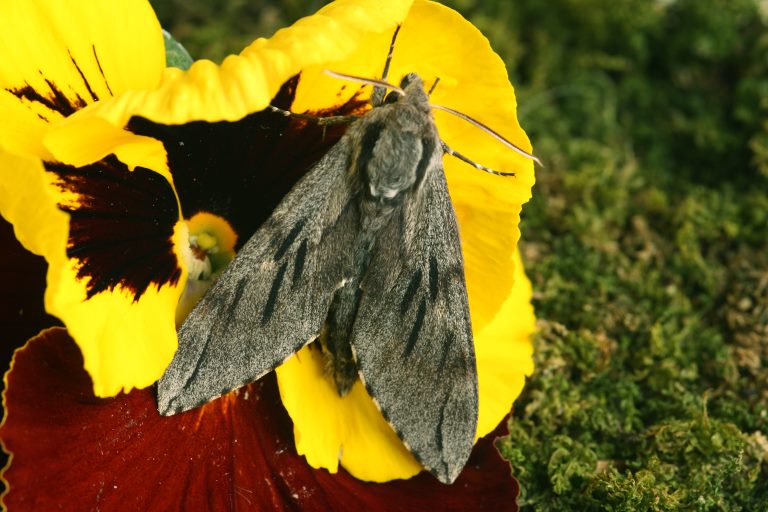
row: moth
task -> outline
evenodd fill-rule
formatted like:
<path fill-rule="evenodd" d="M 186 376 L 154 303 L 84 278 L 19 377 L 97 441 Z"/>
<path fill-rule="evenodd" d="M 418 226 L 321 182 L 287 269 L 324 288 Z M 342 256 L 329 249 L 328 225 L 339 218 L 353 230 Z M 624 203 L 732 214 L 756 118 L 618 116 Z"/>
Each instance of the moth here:
<path fill-rule="evenodd" d="M 157 386 L 159 412 L 168 416 L 197 406 L 264 376 L 309 342 L 319 340 L 326 358 L 326 370 L 342 397 L 360 379 L 402 441 L 428 471 L 445 483 L 454 482 L 468 458 L 474 441 L 478 410 L 477 374 L 460 239 L 441 161 L 448 148 L 440 139 L 421 77 L 411 72 L 386 95 L 385 82 L 373 80 L 372 109 L 351 123 L 345 134 L 291 190 L 192 311 L 178 331 L 179 349 Z M 391 49 L 384 71 L 385 80 L 392 53 Z"/>

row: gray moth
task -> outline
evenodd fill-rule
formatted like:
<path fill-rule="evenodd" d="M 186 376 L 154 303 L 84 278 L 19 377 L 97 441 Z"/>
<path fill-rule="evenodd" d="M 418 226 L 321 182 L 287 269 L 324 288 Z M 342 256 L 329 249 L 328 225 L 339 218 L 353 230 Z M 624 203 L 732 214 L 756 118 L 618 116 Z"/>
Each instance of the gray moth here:
<path fill-rule="evenodd" d="M 401 440 L 428 471 L 444 483 L 452 483 L 460 473 L 473 447 L 478 411 L 477 375 L 460 240 L 442 164 L 443 148 L 421 78 L 409 73 L 400 82 L 405 95 L 374 95 L 374 108 L 350 124 L 345 134 L 288 193 L 269 218 L 244 245 L 231 264 L 197 304 L 178 331 L 179 348 L 157 387 L 159 412 L 168 415 L 191 409 L 262 377 L 308 343 L 316 340 L 322 345 L 327 372 L 342 397 L 359 377 Z"/>

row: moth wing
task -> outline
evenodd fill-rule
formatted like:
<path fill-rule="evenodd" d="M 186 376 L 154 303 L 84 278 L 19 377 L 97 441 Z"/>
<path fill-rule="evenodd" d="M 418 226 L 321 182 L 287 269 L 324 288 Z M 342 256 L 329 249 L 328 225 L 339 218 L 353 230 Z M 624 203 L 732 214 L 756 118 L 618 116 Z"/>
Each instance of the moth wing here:
<path fill-rule="evenodd" d="M 477 380 L 473 342 L 458 229 L 440 160 L 440 158 L 425 178 L 418 200 L 405 204 L 399 215 L 379 235 L 369 268 L 362 282 L 363 292 L 351 339 L 360 373 L 369 392 L 397 433 L 420 462 L 442 482 L 452 482 L 462 469 L 472 449 L 477 421 Z"/>
<path fill-rule="evenodd" d="M 257 379 L 277 366 L 301 347 L 315 338 L 326 317 L 334 289 L 340 285 L 352 268 L 352 255 L 343 249 L 350 247 L 359 229 L 359 208 L 347 178 L 348 138 L 342 138 L 286 196 L 270 217 L 245 244 L 225 271 L 187 317 L 178 332 L 179 348 L 158 385 L 158 410 L 167 415 L 192 408 Z"/>

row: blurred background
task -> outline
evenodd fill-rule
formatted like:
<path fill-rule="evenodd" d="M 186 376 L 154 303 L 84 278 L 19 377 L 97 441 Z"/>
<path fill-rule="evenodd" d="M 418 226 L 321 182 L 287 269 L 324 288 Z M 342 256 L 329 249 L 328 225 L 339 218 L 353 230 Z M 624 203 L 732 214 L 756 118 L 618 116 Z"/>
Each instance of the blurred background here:
<path fill-rule="evenodd" d="M 546 167 L 538 169 L 534 198 L 523 210 L 521 249 L 534 287 L 539 329 L 536 341 L 536 371 L 514 408 L 509 437 L 499 445 L 522 486 L 521 503 L 537 510 L 768 510 L 768 3 L 763 0 L 458 0 L 447 2 L 482 30 L 505 62 L 517 94 L 520 121 Z M 320 8 L 325 2 L 302 0 L 271 2 L 252 0 L 152 0 L 162 24 L 197 58 L 218 60 Z"/>

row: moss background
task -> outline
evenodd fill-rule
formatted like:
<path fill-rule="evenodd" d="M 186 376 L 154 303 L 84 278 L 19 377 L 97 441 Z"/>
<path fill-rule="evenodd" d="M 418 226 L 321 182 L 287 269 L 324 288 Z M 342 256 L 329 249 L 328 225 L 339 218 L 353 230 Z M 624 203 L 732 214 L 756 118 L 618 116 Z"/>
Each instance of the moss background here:
<path fill-rule="evenodd" d="M 536 340 L 536 371 L 515 407 L 508 438 L 499 445 L 522 485 L 521 504 L 537 510 L 768 510 L 768 2 L 762 0 L 458 0 L 449 3 L 478 25 L 505 60 L 518 95 L 520 119 L 547 167 L 539 170 L 533 201 L 524 209 L 522 250 L 534 285 L 540 332 Z M 254 0 L 154 0 L 161 22 L 197 57 L 218 59 L 318 8 L 323 2 L 304 0 L 261 2 Z"/>

